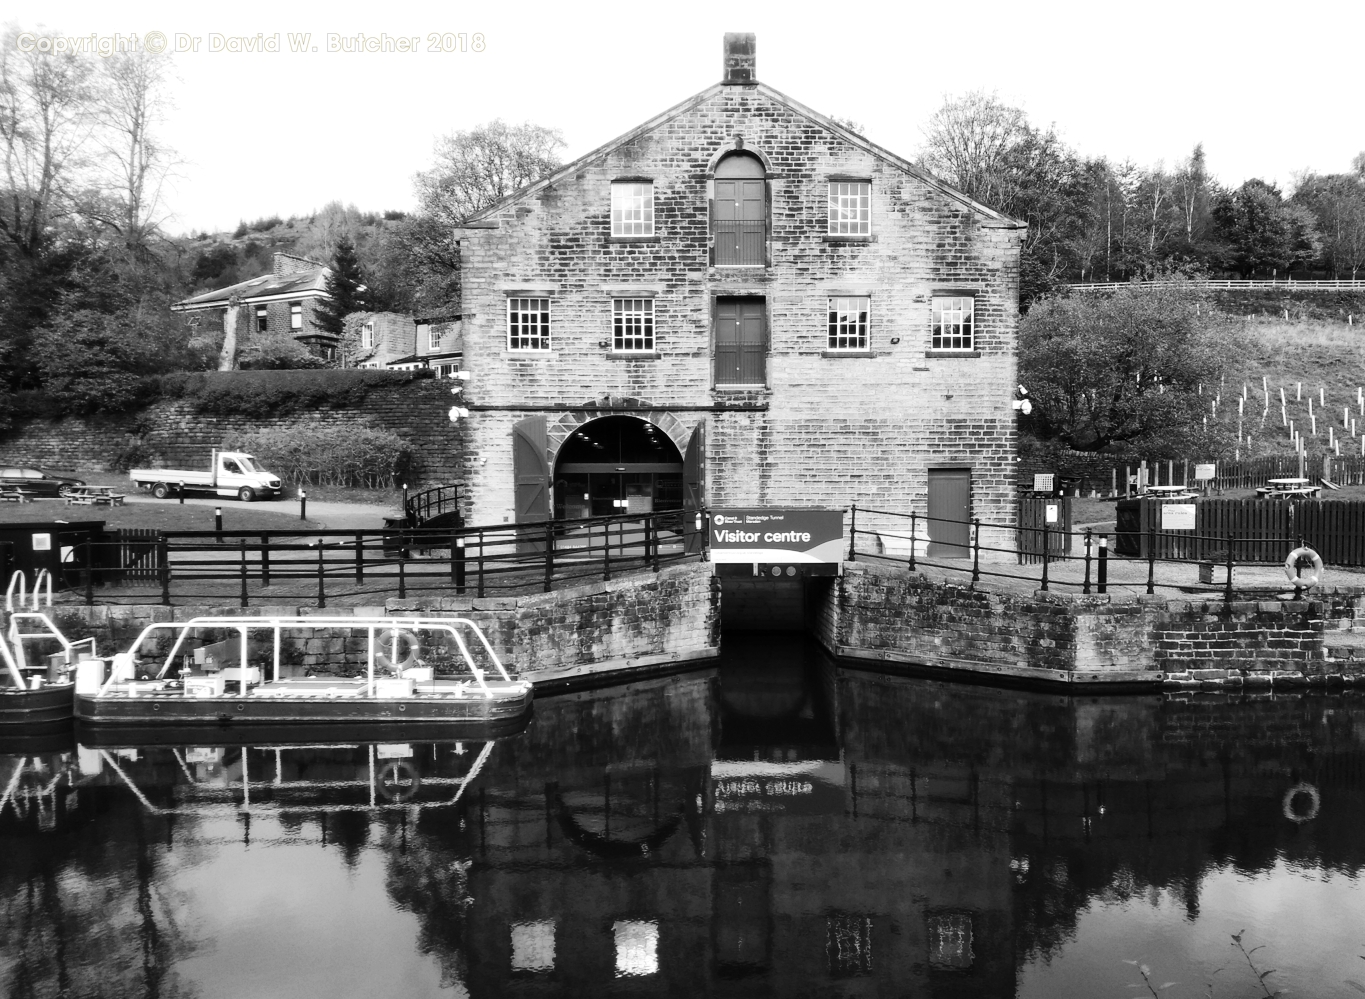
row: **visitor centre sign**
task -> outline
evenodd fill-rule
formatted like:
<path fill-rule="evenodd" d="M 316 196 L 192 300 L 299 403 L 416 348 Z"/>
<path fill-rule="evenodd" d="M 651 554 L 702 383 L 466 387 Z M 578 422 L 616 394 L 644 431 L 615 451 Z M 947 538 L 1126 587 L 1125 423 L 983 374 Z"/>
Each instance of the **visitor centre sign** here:
<path fill-rule="evenodd" d="M 709 543 L 711 562 L 731 570 L 725 573 L 780 578 L 813 575 L 837 575 L 844 551 L 843 511 L 834 509 L 764 508 L 725 508 L 710 510 Z"/>

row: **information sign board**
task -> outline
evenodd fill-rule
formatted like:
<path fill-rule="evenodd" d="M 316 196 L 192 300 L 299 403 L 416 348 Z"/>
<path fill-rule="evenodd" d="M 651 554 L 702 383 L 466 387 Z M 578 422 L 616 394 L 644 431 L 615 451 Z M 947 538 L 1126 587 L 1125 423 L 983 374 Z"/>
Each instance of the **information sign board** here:
<path fill-rule="evenodd" d="M 1194 530 L 1196 525 L 1196 512 L 1197 508 L 1195 504 L 1168 503 L 1161 506 L 1161 530 Z"/>
<path fill-rule="evenodd" d="M 789 577 L 815 565 L 839 565 L 845 552 L 842 510 L 777 508 L 725 508 L 711 510 L 708 537 L 711 561 L 715 563 L 740 563 L 774 565 Z"/>

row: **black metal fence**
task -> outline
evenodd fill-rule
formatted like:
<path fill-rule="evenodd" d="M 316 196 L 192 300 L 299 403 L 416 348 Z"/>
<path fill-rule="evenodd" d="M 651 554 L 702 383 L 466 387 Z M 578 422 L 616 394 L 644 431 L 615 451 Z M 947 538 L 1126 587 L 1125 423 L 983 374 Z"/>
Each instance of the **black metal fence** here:
<path fill-rule="evenodd" d="M 488 597 L 550 590 L 592 579 L 610 580 L 614 574 L 705 557 L 703 552 L 687 554 L 687 540 L 698 532 L 694 515 L 675 511 L 645 515 L 625 515 L 581 520 L 435 530 L 397 526 L 380 531 L 198 532 L 116 532 L 95 545 L 95 570 L 71 570 L 61 582 L 84 591 L 87 603 L 93 603 L 97 586 L 101 602 L 174 602 L 233 599 L 243 607 L 255 603 L 310 598 L 321 608 L 331 599 L 369 594 L 405 598 L 411 593 L 429 591 Z"/>

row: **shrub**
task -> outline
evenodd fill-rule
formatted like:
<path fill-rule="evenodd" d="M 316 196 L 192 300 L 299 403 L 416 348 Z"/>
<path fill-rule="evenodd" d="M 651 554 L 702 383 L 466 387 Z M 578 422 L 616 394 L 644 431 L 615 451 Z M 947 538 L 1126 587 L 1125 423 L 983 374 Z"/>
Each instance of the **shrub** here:
<path fill-rule="evenodd" d="M 197 411 L 206 414 L 257 417 L 280 416 L 326 408 L 354 406 L 363 401 L 372 391 L 397 387 L 432 377 L 432 371 L 390 371 L 371 369 L 333 369 L 329 370 L 293 370 L 175 373 L 160 378 L 160 395 L 165 398 L 184 398 L 190 400 Z"/>
<path fill-rule="evenodd" d="M 405 442 L 395 434 L 364 425 L 297 423 L 252 433 L 233 435 L 224 439 L 223 448 L 251 452 L 269 469 L 295 485 L 313 484 L 380 488 L 393 486 L 395 457 L 406 452 Z"/>

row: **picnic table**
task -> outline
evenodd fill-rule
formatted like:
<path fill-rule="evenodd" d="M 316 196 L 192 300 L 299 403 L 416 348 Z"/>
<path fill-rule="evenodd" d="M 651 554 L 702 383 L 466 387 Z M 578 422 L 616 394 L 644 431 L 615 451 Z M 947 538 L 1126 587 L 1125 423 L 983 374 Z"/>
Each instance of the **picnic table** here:
<path fill-rule="evenodd" d="M 0 488 L 0 501 L 21 503 L 33 501 L 33 494 L 24 490 L 17 488 Z"/>
<path fill-rule="evenodd" d="M 1154 485 L 1148 485 L 1144 494 L 1152 498 L 1175 500 L 1194 499 L 1198 498 L 1198 494 L 1191 491 L 1184 485 L 1168 485 L 1164 486 Z"/>
<path fill-rule="evenodd" d="M 126 494 L 116 493 L 109 487 L 83 486 L 69 489 L 65 498 L 66 505 L 95 505 L 118 506 L 124 505 Z"/>
<path fill-rule="evenodd" d="M 1267 479 L 1267 486 L 1256 488 L 1257 497 L 1266 498 L 1315 497 L 1320 493 L 1320 486 L 1311 484 L 1311 480 L 1307 478 L 1291 477 Z"/>

